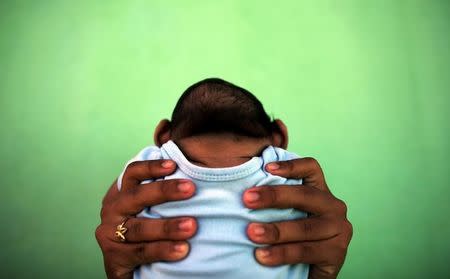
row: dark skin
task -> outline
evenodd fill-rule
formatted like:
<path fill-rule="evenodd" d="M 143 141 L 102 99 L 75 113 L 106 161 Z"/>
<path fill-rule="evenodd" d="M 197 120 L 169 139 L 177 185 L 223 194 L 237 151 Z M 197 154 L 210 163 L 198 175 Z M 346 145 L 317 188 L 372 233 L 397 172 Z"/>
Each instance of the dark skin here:
<path fill-rule="evenodd" d="M 303 187 L 293 187 L 281 185 L 274 187 L 256 187 L 245 192 L 243 199 L 246 206 L 253 209 L 264 208 L 295 208 L 309 213 L 308 218 L 291 221 L 285 221 L 266 224 L 259 224 L 253 223 L 248 226 L 247 233 L 250 239 L 257 243 L 271 244 L 270 248 L 258 248 L 255 252 L 256 259 L 262 264 L 272 266 L 287 264 L 307 263 L 311 265 L 309 278 L 336 278 L 344 262 L 347 251 L 353 232 L 353 228 L 347 217 L 347 208 L 345 203 L 332 195 L 326 183 L 320 166 L 314 158 L 303 158 L 269 165 L 266 169 L 273 174 L 290 178 L 303 179 Z M 250 193 L 258 193 L 253 198 Z M 257 228 L 262 226 L 262 230 Z"/>
<path fill-rule="evenodd" d="M 255 258 L 263 265 L 272 266 L 301 263 L 311 264 L 309 278 L 336 278 L 344 262 L 348 246 L 352 236 L 352 224 L 347 220 L 345 203 L 332 195 L 325 181 L 323 173 L 317 161 L 310 157 L 267 165 L 267 170 L 273 174 L 295 179 L 303 179 L 303 187 L 279 186 L 264 186 L 249 188 L 243 195 L 243 201 L 246 206 L 253 209 L 266 208 L 293 208 L 310 213 L 308 218 L 295 220 L 261 224 L 253 223 L 249 224 L 247 231 L 248 238 L 257 243 L 271 244 L 268 248 L 259 248 L 255 250 Z M 128 167 L 123 178 L 122 190 L 118 192 L 116 182 L 110 188 L 103 201 L 101 213 L 101 223 L 96 230 L 96 237 L 104 256 L 105 270 L 109 279 L 125 279 L 132 278 L 134 269 L 141 265 L 162 261 L 178 261 L 188 256 L 189 248 L 188 239 L 195 235 L 197 228 L 195 218 L 187 217 L 160 219 L 135 218 L 134 216 L 145 208 L 169 201 L 188 199 L 195 194 L 195 185 L 189 180 L 166 180 L 140 185 L 141 181 L 167 176 L 175 171 L 176 167 L 174 161 L 157 160 L 131 163 Z M 117 226 L 127 218 L 126 226 L 129 230 L 126 234 L 127 242 L 120 242 L 114 235 Z"/>

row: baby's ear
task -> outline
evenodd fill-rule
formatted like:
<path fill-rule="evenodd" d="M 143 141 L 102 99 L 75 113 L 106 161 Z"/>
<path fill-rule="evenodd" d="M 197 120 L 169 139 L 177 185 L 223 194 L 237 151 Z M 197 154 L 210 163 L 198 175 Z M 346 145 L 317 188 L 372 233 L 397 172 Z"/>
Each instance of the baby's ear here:
<path fill-rule="evenodd" d="M 171 123 L 168 119 L 164 119 L 159 122 L 159 123 L 156 128 L 154 134 L 154 141 L 156 146 L 160 147 L 171 139 Z"/>
<path fill-rule="evenodd" d="M 273 124 L 272 133 L 272 145 L 276 147 L 281 147 L 279 148 L 287 149 L 288 143 L 288 131 L 286 125 L 280 119 L 276 119 L 271 123 Z"/>

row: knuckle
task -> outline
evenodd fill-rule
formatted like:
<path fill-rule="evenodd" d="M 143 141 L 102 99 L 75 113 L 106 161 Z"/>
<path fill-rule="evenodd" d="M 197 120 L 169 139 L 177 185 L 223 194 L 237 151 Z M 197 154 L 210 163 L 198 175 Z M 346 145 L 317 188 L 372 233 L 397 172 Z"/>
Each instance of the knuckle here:
<path fill-rule="evenodd" d="M 177 184 L 177 180 L 168 180 L 164 181 L 158 181 L 153 184 L 152 187 L 155 187 L 155 194 L 158 199 L 161 202 L 169 201 L 171 196 L 175 193 L 176 193 L 176 190 L 174 190 Z"/>
<path fill-rule="evenodd" d="M 101 246 L 101 249 L 104 255 L 114 255 L 118 252 L 115 245 L 112 245 L 108 244 L 110 245 L 105 245 Z"/>
<path fill-rule="evenodd" d="M 328 257 L 327 256 L 327 261 L 331 263 L 337 263 L 340 259 L 344 259 L 348 249 L 348 244 L 349 244 L 344 238 L 340 237 L 335 240 L 331 246 L 332 249 L 329 250 L 329 253 L 327 253 Z"/>
<path fill-rule="evenodd" d="M 281 255 L 282 257 L 282 263 L 285 264 L 289 264 L 296 263 L 300 262 L 301 259 L 307 257 L 311 252 L 310 253 L 310 249 L 311 248 L 306 245 L 295 245 L 297 246 L 290 249 L 288 247 L 284 246 L 282 250 L 283 251 Z"/>
<path fill-rule="evenodd" d="M 141 161 L 135 161 L 131 162 L 131 163 L 127 165 L 125 172 L 126 174 L 126 172 L 131 170 L 131 169 L 139 167 L 142 163 Z"/>
<path fill-rule="evenodd" d="M 171 183 L 163 184 L 165 183 L 159 183 L 159 190 L 163 198 L 164 197 L 165 199 L 169 199 L 171 195 L 175 192 L 174 190 L 176 186 L 178 183 L 178 181 L 174 180 L 175 181 L 171 181 Z"/>
<path fill-rule="evenodd" d="M 346 242 L 345 241 L 341 241 L 337 243 L 334 253 L 332 253 L 332 255 L 329 260 L 330 262 L 334 262 L 338 261 L 338 259 L 344 258 L 347 252 L 348 246 Z"/>
<path fill-rule="evenodd" d="M 102 219 L 102 220 L 106 217 L 105 214 L 105 206 L 102 206 L 100 210 L 100 219 Z"/>
<path fill-rule="evenodd" d="M 102 221 L 107 219 L 110 214 L 111 211 L 112 213 L 113 207 L 112 209 L 112 205 L 103 205 L 100 211 L 100 217 Z"/>
<path fill-rule="evenodd" d="M 343 225 L 344 231 L 344 232 L 348 237 L 349 241 L 352 238 L 353 234 L 353 226 L 350 221 L 346 220 L 345 220 Z"/>
<path fill-rule="evenodd" d="M 302 231 L 305 236 L 305 238 L 307 238 L 312 234 L 313 230 L 313 224 L 309 221 L 306 218 L 303 223 L 298 223 L 300 231 Z"/>
<path fill-rule="evenodd" d="M 295 187 L 294 189 L 296 192 L 299 200 L 305 201 L 312 200 L 313 200 L 314 194 L 314 188 L 306 187 Z"/>
<path fill-rule="evenodd" d="M 166 220 L 164 221 L 162 221 L 161 229 L 164 236 L 170 236 L 171 231 L 172 233 L 171 227 L 172 229 L 172 225 L 170 221 Z"/>
<path fill-rule="evenodd" d="M 315 168 L 320 168 L 320 166 L 318 162 L 315 158 L 309 157 L 304 158 L 304 160 L 309 164 Z"/>
<path fill-rule="evenodd" d="M 99 244 L 102 243 L 103 239 L 104 239 L 103 232 L 103 225 L 101 224 L 96 228 L 95 233 L 95 235 L 96 239 Z"/>
<path fill-rule="evenodd" d="M 309 245 L 302 245 L 304 246 L 300 246 L 299 249 L 294 249 L 294 251 L 297 251 L 296 259 L 305 258 L 309 258 L 311 256 L 313 248 Z"/>
<path fill-rule="evenodd" d="M 133 196 L 130 196 L 127 192 L 127 194 L 119 199 L 114 205 L 114 212 L 118 213 L 114 215 L 121 216 L 122 214 L 123 213 L 128 212 L 128 211 L 130 208 L 130 200 L 133 200 Z"/>
<path fill-rule="evenodd" d="M 155 160 L 149 160 L 144 162 L 145 168 L 146 170 L 149 174 L 154 173 L 157 167 L 156 162 Z"/>
<path fill-rule="evenodd" d="M 280 264 L 293 264 L 301 262 L 311 257 L 312 252 L 313 253 L 312 249 L 313 249 L 310 245 L 304 244 L 295 244 L 293 247 L 288 245 L 281 246 L 278 255 Z"/>
<path fill-rule="evenodd" d="M 136 221 L 137 222 L 132 222 L 131 227 L 130 225 L 131 234 L 137 236 L 141 235 L 144 230 L 142 222 Z"/>
<path fill-rule="evenodd" d="M 348 249 L 348 245 L 349 243 L 345 241 L 341 241 L 339 246 L 338 247 L 337 252 L 340 257 L 338 258 L 340 258 L 346 255 Z"/>
<path fill-rule="evenodd" d="M 152 191 L 152 195 L 154 195 L 155 199 L 159 201 L 159 202 L 163 202 L 165 201 L 165 197 L 164 195 L 165 191 L 162 183 L 160 182 L 156 182 L 152 184 L 151 187 L 153 187 Z"/>
<path fill-rule="evenodd" d="M 338 212 L 343 215 L 346 216 L 347 212 L 348 209 L 346 204 L 345 202 L 341 200 L 336 198 L 336 212 Z"/>
<path fill-rule="evenodd" d="M 267 199 L 267 205 L 269 206 L 274 205 L 278 203 L 278 193 L 274 187 L 266 186 L 268 187 L 264 187 L 264 189 L 261 189 L 266 193 Z"/>
<path fill-rule="evenodd" d="M 154 167 L 153 161 L 146 160 L 148 161 L 141 161 L 141 162 L 145 167 L 147 171 L 151 171 L 153 170 L 155 166 Z"/>
<path fill-rule="evenodd" d="M 148 245 L 139 245 L 138 252 L 137 250 L 138 257 L 141 263 L 150 263 L 158 261 L 171 261 L 179 259 L 174 251 L 174 250 L 170 241 L 157 241 L 152 243 Z"/>
<path fill-rule="evenodd" d="M 140 263 L 149 263 L 153 262 L 154 258 L 154 256 L 152 252 L 152 248 L 151 250 L 148 245 L 145 245 L 145 243 L 140 243 L 142 244 L 137 245 L 135 249 L 135 254 Z"/>
<path fill-rule="evenodd" d="M 139 187 L 132 187 L 128 189 L 127 193 L 130 197 L 130 199 L 135 200 L 137 200 L 140 195 L 141 191 L 140 192 L 141 188 Z"/>
<path fill-rule="evenodd" d="M 345 231 L 349 232 L 353 232 L 353 226 L 349 220 L 345 219 L 343 225 Z"/>
<path fill-rule="evenodd" d="M 279 162 L 283 164 L 283 168 L 287 170 L 290 174 L 291 173 L 294 171 L 295 165 L 293 160 L 291 160 L 287 161 Z"/>
<path fill-rule="evenodd" d="M 268 226 L 271 228 L 270 232 L 271 230 L 271 235 L 273 243 L 274 242 L 279 242 L 281 237 L 280 236 L 280 230 L 278 226 L 276 225 L 275 225 Z"/>
<path fill-rule="evenodd" d="M 280 253 L 279 254 L 279 258 L 278 262 L 282 264 L 284 264 L 288 262 L 289 260 L 289 254 L 291 250 L 287 249 L 286 245 L 281 248 L 283 249 L 279 249 Z"/>
<path fill-rule="evenodd" d="M 136 161 L 134 161 L 127 165 L 125 170 L 124 173 L 123 177 L 125 178 L 129 178 L 129 177 L 133 170 L 134 169 L 138 168 L 141 163 L 142 162 Z"/>

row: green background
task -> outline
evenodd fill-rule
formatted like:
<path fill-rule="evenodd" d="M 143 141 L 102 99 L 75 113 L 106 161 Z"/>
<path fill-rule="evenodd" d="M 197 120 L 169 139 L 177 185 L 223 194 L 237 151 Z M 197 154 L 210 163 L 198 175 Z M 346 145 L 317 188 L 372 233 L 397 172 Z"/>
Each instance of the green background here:
<path fill-rule="evenodd" d="M 271 114 L 285 120 L 290 132 L 290 151 L 317 158 L 323 166 L 329 184 L 335 194 L 348 203 L 350 219 L 354 225 L 354 237 L 340 278 L 448 278 L 450 274 L 449 170 L 450 70 L 450 1 L 397 1 L 391 0 L 313 1 L 5 1 L 0 2 L 0 81 L 2 130 L 0 140 L 1 172 L 0 278 L 103 278 L 102 256 L 94 237 L 94 231 L 99 221 L 100 203 L 103 195 L 126 161 L 145 145 L 152 144 L 153 130 L 160 118 L 169 117 L 177 99 L 184 89 L 203 78 L 217 76 L 243 86 L 258 96 Z"/>

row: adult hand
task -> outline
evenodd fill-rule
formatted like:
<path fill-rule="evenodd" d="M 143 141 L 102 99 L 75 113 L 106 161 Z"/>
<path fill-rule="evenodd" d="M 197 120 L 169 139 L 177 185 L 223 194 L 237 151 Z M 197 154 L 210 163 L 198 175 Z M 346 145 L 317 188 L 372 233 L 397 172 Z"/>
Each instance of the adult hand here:
<path fill-rule="evenodd" d="M 121 191 L 118 191 L 116 181 L 110 188 L 103 201 L 101 213 L 101 223 L 97 228 L 95 234 L 103 254 L 105 268 L 108 278 L 121 279 L 132 278 L 134 269 L 140 265 L 161 261 L 175 261 L 183 259 L 189 253 L 189 246 L 186 240 L 190 238 L 195 234 L 197 227 L 195 219 L 187 217 L 160 219 L 139 218 L 135 217 L 137 213 L 141 212 L 144 208 L 170 201 L 188 199 L 195 193 L 195 187 L 191 181 L 179 179 L 160 181 L 140 185 L 141 181 L 167 176 L 175 171 L 176 165 L 173 161 L 163 160 L 155 161 L 144 161 L 131 163 L 127 168 L 123 177 Z M 124 226 L 128 229 L 124 235 L 127 241 L 123 242 L 114 234 L 118 225 L 125 221 Z"/>
<path fill-rule="evenodd" d="M 307 218 L 295 220 L 270 223 L 250 223 L 247 229 L 247 235 L 253 242 L 270 245 L 263 248 L 256 248 L 255 255 L 257 261 L 264 265 L 271 266 L 302 263 L 311 264 L 309 278 L 336 278 L 344 262 L 348 246 L 352 236 L 352 226 L 346 217 L 347 209 L 345 203 L 332 195 L 327 186 L 320 166 L 316 160 L 311 158 L 302 158 L 293 160 L 268 164 L 266 168 L 272 174 L 295 179 L 303 179 L 303 186 L 295 187 L 283 185 L 254 187 L 246 191 L 243 196 L 244 204 L 251 209 L 274 208 L 293 208 L 310 213 Z"/>

